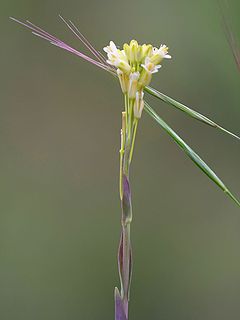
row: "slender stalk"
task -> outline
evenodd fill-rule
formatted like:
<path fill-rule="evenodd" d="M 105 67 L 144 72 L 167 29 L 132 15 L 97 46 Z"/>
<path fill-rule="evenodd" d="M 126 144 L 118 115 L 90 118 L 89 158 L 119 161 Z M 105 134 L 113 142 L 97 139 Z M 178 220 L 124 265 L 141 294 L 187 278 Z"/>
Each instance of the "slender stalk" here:
<path fill-rule="evenodd" d="M 134 122 L 133 126 L 134 126 L 133 132 L 132 143 L 130 152 L 129 163 L 130 164 L 132 159 L 134 147 L 136 136 L 137 129 L 138 125 L 138 119 L 135 119 Z"/>
<path fill-rule="evenodd" d="M 123 173 L 123 166 L 124 150 L 126 135 L 126 120 L 127 112 L 125 111 L 123 112 L 122 113 L 122 122 L 121 137 L 121 141 L 120 158 L 120 167 L 119 182 L 119 186 L 120 198 L 122 201 L 123 195 L 123 183 L 122 179 Z"/>
<path fill-rule="evenodd" d="M 118 253 L 118 263 L 121 288 L 120 295 L 117 287 L 115 290 L 115 320 L 128 320 L 128 310 L 130 286 L 132 269 L 132 255 L 130 231 L 130 227 L 132 219 L 132 206 L 130 185 L 129 178 L 130 163 L 133 152 L 135 136 L 136 136 L 137 124 L 133 119 L 132 110 L 132 103 L 125 98 L 125 109 L 128 115 L 128 119 L 126 116 L 126 112 L 123 112 L 122 117 L 121 143 L 120 156 L 120 196 L 122 212 L 121 221 L 121 235 Z M 132 119 L 131 124 L 128 120 Z"/>

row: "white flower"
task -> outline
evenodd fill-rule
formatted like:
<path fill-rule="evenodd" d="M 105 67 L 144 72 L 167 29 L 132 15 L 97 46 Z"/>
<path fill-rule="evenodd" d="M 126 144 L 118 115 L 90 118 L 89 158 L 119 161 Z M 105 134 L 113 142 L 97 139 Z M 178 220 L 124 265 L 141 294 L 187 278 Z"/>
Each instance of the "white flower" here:
<path fill-rule="evenodd" d="M 109 46 L 104 47 L 103 50 L 107 53 L 112 53 L 117 52 L 117 48 L 114 42 L 112 41 L 111 40 Z"/>
<path fill-rule="evenodd" d="M 114 66 L 119 69 L 126 73 L 129 73 L 131 69 L 130 65 L 129 65 L 127 57 L 124 51 L 125 50 L 121 50 L 117 49 L 117 48 L 113 41 L 110 41 L 110 45 L 106 47 L 103 49 L 107 54 L 108 58 L 107 63 Z"/>
<path fill-rule="evenodd" d="M 155 64 L 151 62 L 149 57 L 146 57 L 145 62 L 146 63 L 142 64 L 141 65 L 143 69 L 141 73 L 141 75 L 139 79 L 139 86 L 142 87 L 148 86 L 150 83 L 152 78 L 152 74 L 158 72 L 158 69 L 161 68 L 161 65 L 153 65 Z"/>
<path fill-rule="evenodd" d="M 159 49 L 155 47 L 153 49 L 153 54 L 158 54 L 160 55 L 164 58 L 171 59 L 171 57 L 172 56 L 168 55 L 168 47 L 165 45 L 161 45 Z"/>
<path fill-rule="evenodd" d="M 155 47 L 153 49 L 151 58 L 151 62 L 152 62 L 156 65 L 160 63 L 164 58 L 167 59 L 171 59 L 171 57 L 168 53 L 168 47 L 165 45 L 161 45 L 159 49 Z"/>
<path fill-rule="evenodd" d="M 161 65 L 155 65 L 151 60 L 151 58 L 147 57 L 146 56 L 145 63 L 140 65 L 146 70 L 146 71 L 152 73 L 150 74 L 156 73 L 159 71 L 157 70 L 161 68 Z"/>

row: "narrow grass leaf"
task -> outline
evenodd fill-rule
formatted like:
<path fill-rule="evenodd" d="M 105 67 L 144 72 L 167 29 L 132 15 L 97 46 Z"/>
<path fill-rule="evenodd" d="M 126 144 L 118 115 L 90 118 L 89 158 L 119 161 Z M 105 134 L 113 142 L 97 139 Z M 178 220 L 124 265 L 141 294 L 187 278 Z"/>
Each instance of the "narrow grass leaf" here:
<path fill-rule="evenodd" d="M 182 111 L 191 117 L 196 119 L 212 127 L 219 129 L 224 132 L 225 132 L 230 135 L 239 140 L 240 140 L 240 137 L 233 133 L 227 130 L 214 122 L 203 115 L 195 111 L 181 103 L 154 89 L 150 87 L 146 87 L 145 90 L 146 92 L 159 99 L 176 108 Z"/>
<path fill-rule="evenodd" d="M 165 130 L 178 145 L 187 155 L 209 178 L 231 198 L 240 206 L 240 203 L 229 190 L 225 185 L 212 170 L 187 144 L 182 139 L 155 111 L 151 108 L 147 102 L 145 102 L 144 109 L 161 127 Z"/>

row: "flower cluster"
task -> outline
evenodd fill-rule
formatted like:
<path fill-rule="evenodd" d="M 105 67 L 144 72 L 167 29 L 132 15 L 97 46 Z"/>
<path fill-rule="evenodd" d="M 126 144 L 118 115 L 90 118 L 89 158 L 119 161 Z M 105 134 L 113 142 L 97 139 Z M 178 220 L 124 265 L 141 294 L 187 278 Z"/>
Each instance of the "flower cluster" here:
<path fill-rule="evenodd" d="M 107 54 L 108 58 L 107 63 L 117 68 L 117 72 L 123 94 L 128 96 L 128 98 L 134 102 L 134 117 L 140 119 L 144 104 L 143 97 L 143 93 L 144 87 L 148 86 L 151 82 L 152 74 L 157 72 L 161 67 L 160 63 L 164 58 L 169 59 L 172 57 L 168 54 L 168 47 L 165 45 L 161 45 L 160 48 L 153 47 L 152 45 L 148 44 L 139 45 L 136 40 L 132 40 L 129 44 L 125 43 L 122 50 L 117 48 L 112 40 L 109 45 L 103 49 Z"/>

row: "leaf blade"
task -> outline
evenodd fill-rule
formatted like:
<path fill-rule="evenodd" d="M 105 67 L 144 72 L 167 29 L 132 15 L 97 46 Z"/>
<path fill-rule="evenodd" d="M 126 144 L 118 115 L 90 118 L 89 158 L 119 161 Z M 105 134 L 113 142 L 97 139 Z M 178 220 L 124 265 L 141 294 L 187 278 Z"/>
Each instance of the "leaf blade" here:
<path fill-rule="evenodd" d="M 164 129 L 172 138 L 177 144 L 186 154 L 209 178 L 221 189 L 239 206 L 240 206 L 240 202 L 238 200 L 229 190 L 225 185 L 210 167 L 199 157 L 197 153 L 190 148 L 187 144 L 158 114 L 151 108 L 149 104 L 145 101 L 144 108 L 145 111 Z"/>
<path fill-rule="evenodd" d="M 145 87 L 145 91 L 155 97 L 168 104 L 181 111 L 185 113 L 191 117 L 208 125 L 214 128 L 216 128 L 226 133 L 239 140 L 240 140 L 240 137 L 226 129 L 222 127 L 216 123 L 205 116 L 194 110 L 183 104 L 164 94 L 148 86 L 149 87 Z"/>

